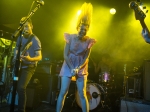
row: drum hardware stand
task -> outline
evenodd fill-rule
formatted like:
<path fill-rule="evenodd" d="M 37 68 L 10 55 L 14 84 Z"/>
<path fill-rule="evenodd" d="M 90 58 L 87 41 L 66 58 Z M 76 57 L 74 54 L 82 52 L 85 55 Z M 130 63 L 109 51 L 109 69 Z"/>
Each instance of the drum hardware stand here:
<path fill-rule="evenodd" d="M 127 84 L 127 79 L 128 77 L 126 73 L 126 64 L 124 64 L 124 76 L 123 89 L 123 94 L 126 98 L 127 97 L 127 93 L 126 95 L 127 91 L 126 92 L 127 88 L 126 86 Z"/>
<path fill-rule="evenodd" d="M 76 100 L 75 95 L 76 94 L 72 94 L 68 97 L 65 98 L 69 98 L 72 99 L 69 97 L 74 96 L 74 99 L 72 101 L 71 107 L 73 107 Z"/>
<path fill-rule="evenodd" d="M 110 103 L 110 99 L 108 97 L 107 87 L 105 88 L 106 92 L 105 90 L 103 94 L 104 96 L 104 98 L 101 102 L 102 108 L 104 108 L 105 110 L 105 108 L 109 110 L 111 110 L 111 108 L 108 104 L 108 100 L 107 102 L 108 99 Z"/>
<path fill-rule="evenodd" d="M 98 80 L 100 81 L 98 82 L 102 83 L 103 88 L 102 86 L 101 89 L 103 92 L 101 95 L 103 95 L 103 98 L 101 98 L 101 104 L 102 108 L 108 110 L 112 111 L 112 108 L 110 102 L 111 102 L 108 96 L 108 89 L 110 84 L 109 83 L 109 75 L 111 74 L 103 74 L 98 76 L 100 77 L 98 78 L 102 78 Z M 109 71 L 109 73 L 110 73 L 110 72 Z M 103 75 L 104 75 L 104 76 L 103 77 Z"/>
<path fill-rule="evenodd" d="M 4 85 L 2 81 L 2 85 L 0 80 L 0 82 L 0 93 L 1 91 L 0 96 L 0 104 L 2 104 L 3 94 L 2 89 L 3 91 Z"/>
<path fill-rule="evenodd" d="M 123 93 L 124 97 L 127 97 L 127 82 L 128 76 L 124 76 L 123 89 Z"/>
<path fill-rule="evenodd" d="M 76 103 L 75 104 L 76 99 L 75 94 L 74 92 L 73 94 L 71 94 L 67 97 L 65 98 L 70 99 L 71 99 L 72 104 L 71 103 L 71 107 L 77 108 L 78 107 Z M 71 98 L 71 97 L 72 97 L 73 98 Z"/>
<path fill-rule="evenodd" d="M 71 103 L 72 101 L 71 107 L 73 107 L 76 100 L 75 94 L 76 90 L 77 87 L 75 85 L 74 89 L 74 93 L 73 93 L 68 96 L 66 96 L 67 99 L 71 99 Z M 70 81 L 73 82 L 75 81 Z M 74 98 L 71 98 L 72 97 Z"/>

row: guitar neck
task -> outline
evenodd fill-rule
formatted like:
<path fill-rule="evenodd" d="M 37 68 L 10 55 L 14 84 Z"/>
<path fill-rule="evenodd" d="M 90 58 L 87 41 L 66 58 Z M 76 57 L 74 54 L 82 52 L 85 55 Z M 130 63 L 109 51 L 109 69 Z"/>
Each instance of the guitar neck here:
<path fill-rule="evenodd" d="M 24 55 L 26 51 L 24 50 L 23 50 L 20 55 Z"/>
<path fill-rule="evenodd" d="M 144 21 L 145 20 L 140 20 L 140 25 L 141 23 L 142 28 L 147 30 L 150 37 L 150 32 L 147 26 Z"/>

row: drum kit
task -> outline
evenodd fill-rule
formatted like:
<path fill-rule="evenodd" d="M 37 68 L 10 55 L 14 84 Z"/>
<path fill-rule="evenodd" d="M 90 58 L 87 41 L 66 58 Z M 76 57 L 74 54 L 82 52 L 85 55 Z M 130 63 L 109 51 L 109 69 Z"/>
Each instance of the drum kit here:
<path fill-rule="evenodd" d="M 89 104 L 89 109 L 92 110 L 96 108 L 101 104 L 99 103 L 103 103 L 101 102 L 102 100 L 102 96 L 101 98 L 102 94 L 105 94 L 106 92 L 102 86 L 96 83 L 88 83 L 87 86 L 86 93 Z M 81 106 L 81 104 L 78 92 L 76 92 L 75 97 L 76 97 L 76 101 L 80 108 Z"/>
<path fill-rule="evenodd" d="M 106 72 L 104 73 L 100 76 L 99 83 L 95 83 L 94 81 L 88 80 L 87 82 L 86 93 L 89 104 L 89 110 L 94 110 L 98 108 L 98 107 L 110 109 L 111 108 L 110 103 L 109 97 L 108 96 L 108 92 L 110 88 L 111 90 L 110 83 L 110 82 L 114 82 L 111 80 L 113 80 L 110 76 L 110 74 Z M 74 95 L 75 96 L 74 100 L 71 101 L 73 101 L 72 106 L 73 106 L 75 100 L 76 102 L 76 103 L 81 109 L 81 103 L 78 91 L 76 89 Z M 69 95 L 68 96 L 73 96 L 71 95 L 73 94 Z M 73 79 L 72 81 L 74 81 Z M 70 97 L 66 97 L 68 98 Z"/>

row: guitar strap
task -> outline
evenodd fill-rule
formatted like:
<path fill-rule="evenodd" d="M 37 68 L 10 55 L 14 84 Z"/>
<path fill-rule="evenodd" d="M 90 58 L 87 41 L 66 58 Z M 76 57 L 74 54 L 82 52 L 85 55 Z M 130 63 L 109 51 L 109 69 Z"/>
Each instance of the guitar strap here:
<path fill-rule="evenodd" d="M 32 39 L 34 36 L 34 34 L 31 34 L 28 40 L 25 45 L 21 48 L 21 52 L 23 50 Z"/>

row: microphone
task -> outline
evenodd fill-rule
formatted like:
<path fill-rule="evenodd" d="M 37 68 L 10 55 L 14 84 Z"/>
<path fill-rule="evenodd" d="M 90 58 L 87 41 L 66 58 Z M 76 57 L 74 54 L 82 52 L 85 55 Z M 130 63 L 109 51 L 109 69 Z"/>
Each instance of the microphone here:
<path fill-rule="evenodd" d="M 44 5 L 44 1 L 43 0 L 37 1 L 39 0 L 35 1 L 36 3 L 41 5 L 42 7 Z"/>

